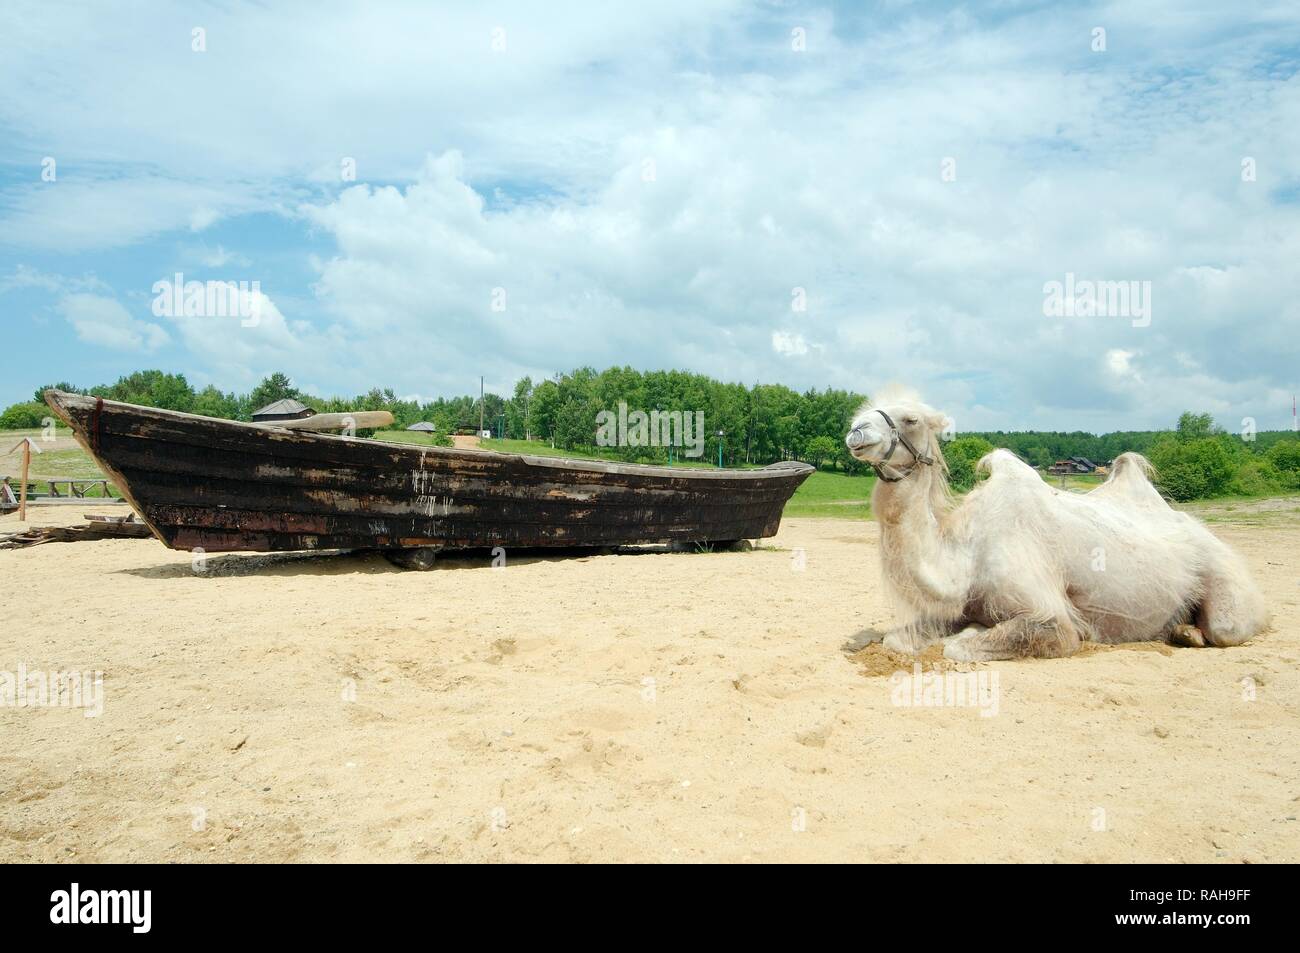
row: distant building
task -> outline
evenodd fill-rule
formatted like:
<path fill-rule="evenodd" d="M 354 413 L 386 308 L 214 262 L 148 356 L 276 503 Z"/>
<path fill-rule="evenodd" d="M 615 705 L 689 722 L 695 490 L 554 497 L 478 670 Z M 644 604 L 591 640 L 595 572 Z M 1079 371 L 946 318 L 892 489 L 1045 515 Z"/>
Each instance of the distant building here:
<path fill-rule="evenodd" d="M 437 433 L 436 428 L 434 424 L 426 421 L 421 421 L 407 427 L 406 430 L 411 431 L 429 433 Z"/>
<path fill-rule="evenodd" d="M 294 419 L 301 419 L 315 415 L 316 411 L 293 399 L 286 398 L 271 403 L 253 413 L 251 418 L 255 422 L 265 422 Z"/>
<path fill-rule="evenodd" d="M 1057 475 L 1067 475 L 1090 474 L 1101 472 L 1105 472 L 1104 468 L 1085 457 L 1076 456 L 1056 461 L 1046 472 Z"/>

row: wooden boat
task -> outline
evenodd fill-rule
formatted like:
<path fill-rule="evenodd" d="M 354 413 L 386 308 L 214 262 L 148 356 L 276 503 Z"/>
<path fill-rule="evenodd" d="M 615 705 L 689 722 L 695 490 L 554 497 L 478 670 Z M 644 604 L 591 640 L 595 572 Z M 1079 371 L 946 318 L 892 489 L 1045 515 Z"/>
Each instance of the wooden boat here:
<path fill-rule="evenodd" d="M 674 542 L 726 543 L 775 535 L 785 503 L 813 469 L 804 463 L 785 462 L 754 470 L 656 467 L 393 443 L 287 428 L 310 426 L 310 420 L 253 425 L 49 390 L 46 399 L 158 538 L 171 548 L 212 552 L 335 549 L 380 549 L 423 567 L 437 550 L 494 547 L 572 547 Z"/>

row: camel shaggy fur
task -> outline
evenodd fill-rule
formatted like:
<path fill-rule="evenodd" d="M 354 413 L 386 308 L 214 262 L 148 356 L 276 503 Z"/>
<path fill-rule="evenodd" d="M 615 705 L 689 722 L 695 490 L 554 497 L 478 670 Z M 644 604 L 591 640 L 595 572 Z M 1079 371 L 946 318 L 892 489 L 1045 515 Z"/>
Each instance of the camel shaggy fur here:
<path fill-rule="evenodd" d="M 846 440 L 852 454 L 884 475 L 873 491 L 872 506 L 880 527 L 884 578 L 909 620 L 884 636 L 887 648 L 914 653 L 943 638 L 945 657 L 967 661 L 1071 655 L 1085 639 L 1106 643 L 1161 640 L 1191 646 L 1242 644 L 1267 625 L 1267 609 L 1241 558 L 1190 515 L 1173 510 L 1151 484 L 1152 466 L 1139 454 L 1126 453 L 1117 458 L 1105 483 L 1086 495 L 1052 489 L 1037 472 L 1007 450 L 994 450 L 977 464 L 989 477 L 957 503 L 951 495 L 939 437 L 950 421 L 909 392 L 893 388 L 862 407 Z"/>

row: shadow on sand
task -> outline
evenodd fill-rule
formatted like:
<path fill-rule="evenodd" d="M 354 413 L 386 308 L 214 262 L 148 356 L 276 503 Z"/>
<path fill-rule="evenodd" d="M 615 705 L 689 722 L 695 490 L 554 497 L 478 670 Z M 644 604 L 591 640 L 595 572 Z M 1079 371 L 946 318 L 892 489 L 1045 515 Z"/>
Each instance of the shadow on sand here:
<path fill-rule="evenodd" d="M 844 643 L 840 650 L 846 654 L 854 654 L 871 644 L 881 642 L 886 634 L 884 630 L 869 628 L 859 631 Z"/>
<path fill-rule="evenodd" d="M 118 571 L 140 578 L 161 579 L 201 576 L 219 577 L 376 574 L 416 572 L 391 564 L 378 550 L 331 550 L 316 552 L 261 553 L 233 553 L 207 556 L 197 562 L 134 567 Z M 599 556 L 615 555 L 628 556 L 694 552 L 694 548 L 672 544 L 639 546 L 508 549 L 505 557 L 508 565 L 520 565 L 548 561 L 568 561 L 581 562 Z M 492 549 L 449 550 L 438 554 L 432 571 L 486 569 L 493 568 L 494 555 Z"/>

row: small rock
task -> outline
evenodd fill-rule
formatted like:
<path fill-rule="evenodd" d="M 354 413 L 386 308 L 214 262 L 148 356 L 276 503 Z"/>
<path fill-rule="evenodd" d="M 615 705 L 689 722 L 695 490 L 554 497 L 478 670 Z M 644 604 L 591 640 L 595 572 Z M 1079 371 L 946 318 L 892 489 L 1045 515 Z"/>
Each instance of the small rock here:
<path fill-rule="evenodd" d="M 1157 737 L 1162 738 L 1167 738 L 1169 734 L 1168 730 L 1160 726 L 1154 726 L 1154 733 Z"/>

